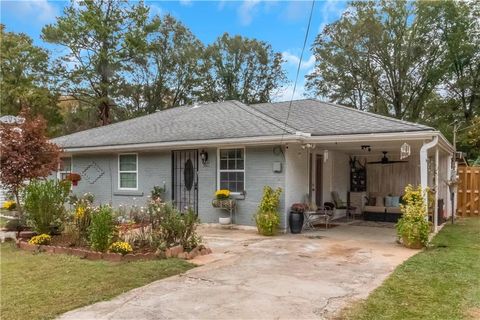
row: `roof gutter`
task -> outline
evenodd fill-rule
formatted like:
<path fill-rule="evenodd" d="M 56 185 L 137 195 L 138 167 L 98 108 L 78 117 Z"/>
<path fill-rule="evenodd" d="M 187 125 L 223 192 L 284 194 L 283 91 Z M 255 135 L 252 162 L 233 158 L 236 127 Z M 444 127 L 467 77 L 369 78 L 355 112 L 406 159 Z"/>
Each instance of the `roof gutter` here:
<path fill-rule="evenodd" d="M 297 133 L 298 134 L 292 135 L 276 136 L 250 137 L 245 138 L 223 139 L 205 140 L 183 141 L 161 142 L 147 143 L 131 144 L 119 145 L 101 146 L 79 147 L 69 147 L 63 148 L 63 153 L 67 154 L 92 153 L 120 152 L 127 151 L 138 151 L 161 150 L 181 149 L 212 146 L 219 147 L 233 145 L 265 145 L 279 143 L 301 143 L 305 140 L 305 136 Z"/>

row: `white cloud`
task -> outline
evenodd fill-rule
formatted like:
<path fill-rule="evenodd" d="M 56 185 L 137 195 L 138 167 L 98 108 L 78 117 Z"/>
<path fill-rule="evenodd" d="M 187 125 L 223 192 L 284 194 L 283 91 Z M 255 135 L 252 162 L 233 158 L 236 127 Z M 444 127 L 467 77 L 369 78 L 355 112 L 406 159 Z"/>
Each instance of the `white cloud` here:
<path fill-rule="evenodd" d="M 286 63 L 290 64 L 296 67 L 298 66 L 300 59 L 299 57 L 287 51 L 286 51 L 282 53 L 282 56 L 285 61 L 286 59 Z M 312 68 L 315 64 L 316 61 L 314 55 L 310 55 L 310 56 L 307 61 L 303 59 L 300 66 L 301 69 L 308 69 Z"/>
<path fill-rule="evenodd" d="M 331 0 L 326 0 L 328 1 L 323 1 L 320 10 L 322 23 L 320 25 L 318 31 L 319 33 L 323 31 L 324 27 L 328 24 L 340 18 L 343 13 L 346 9 L 345 3 L 341 1 Z"/>
<path fill-rule="evenodd" d="M 254 16 L 258 11 L 258 5 L 260 4 L 260 0 L 245 0 L 238 9 L 238 15 L 240 19 L 241 24 L 247 26 L 245 25 L 249 25 L 252 21 Z"/>
<path fill-rule="evenodd" d="M 37 22 L 42 24 L 54 22 L 59 13 L 57 8 L 46 0 L 37 0 L 35 1 L 29 1 L 9 2 L 8 4 L 12 6 L 14 12 L 19 16 L 26 21 L 33 22 Z"/>
<path fill-rule="evenodd" d="M 292 83 L 287 86 L 281 89 L 280 89 L 279 93 L 275 95 L 273 100 L 274 102 L 285 101 L 290 101 L 292 98 L 292 94 L 293 96 L 293 100 L 304 99 L 305 97 L 305 90 L 304 83 L 297 83 L 297 86 L 295 90 L 295 93 L 293 93 L 293 87 L 294 87 L 293 83 Z"/>

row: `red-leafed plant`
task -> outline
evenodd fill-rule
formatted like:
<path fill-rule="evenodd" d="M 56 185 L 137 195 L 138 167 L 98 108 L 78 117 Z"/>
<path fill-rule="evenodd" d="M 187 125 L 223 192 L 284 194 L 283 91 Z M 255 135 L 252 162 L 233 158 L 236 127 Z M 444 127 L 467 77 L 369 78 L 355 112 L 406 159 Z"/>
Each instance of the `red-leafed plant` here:
<path fill-rule="evenodd" d="M 22 110 L 19 116 L 26 120 L 22 123 L 9 124 L 3 123 L 0 124 L 0 166 L 1 164 L 0 178 L 1 184 L 6 188 L 14 195 L 17 202 L 17 209 L 21 211 L 19 196 L 20 190 L 29 180 L 46 177 L 53 171 L 57 170 L 59 159 L 60 150 L 57 146 L 49 141 L 45 134 L 46 130 L 46 122 L 42 117 L 38 116 L 34 118 L 30 116 L 28 110 Z"/>

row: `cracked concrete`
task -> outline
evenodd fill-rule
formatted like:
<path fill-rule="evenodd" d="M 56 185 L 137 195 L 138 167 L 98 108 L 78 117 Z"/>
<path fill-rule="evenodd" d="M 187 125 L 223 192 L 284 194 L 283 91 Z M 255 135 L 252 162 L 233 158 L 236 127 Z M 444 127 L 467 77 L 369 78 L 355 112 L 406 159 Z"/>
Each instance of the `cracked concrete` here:
<path fill-rule="evenodd" d="M 213 254 L 200 257 L 192 261 L 202 266 L 180 275 L 157 281 L 143 287 L 132 290 L 113 299 L 68 312 L 59 318 L 64 319 L 292 319 L 330 319 L 351 301 L 365 297 L 375 288 L 403 261 L 417 252 L 395 244 L 395 229 L 341 225 L 335 228 L 298 235 L 282 235 L 274 237 L 263 237 L 250 230 L 228 230 L 203 226 L 200 231 L 204 239 L 213 250 Z"/>

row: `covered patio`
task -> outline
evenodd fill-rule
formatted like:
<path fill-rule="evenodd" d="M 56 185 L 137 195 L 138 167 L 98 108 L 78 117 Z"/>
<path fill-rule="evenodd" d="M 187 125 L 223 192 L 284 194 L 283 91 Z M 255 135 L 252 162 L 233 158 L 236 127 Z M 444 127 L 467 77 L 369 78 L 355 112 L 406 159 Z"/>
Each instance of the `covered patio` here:
<path fill-rule="evenodd" d="M 286 203 L 288 207 L 295 203 L 304 203 L 314 210 L 322 210 L 329 202 L 335 205 L 329 223 L 343 223 L 352 219 L 394 223 L 401 217 L 400 205 L 405 188 L 409 183 L 414 186 L 421 185 L 423 189 L 429 188 L 431 205 L 428 209 L 429 218 L 436 228 L 453 213 L 452 191 L 449 187 L 449 182 L 452 178 L 455 169 L 452 165 L 453 148 L 440 133 L 436 133 L 428 137 L 424 134 L 404 132 L 406 133 L 338 136 L 333 139 L 326 137 L 310 137 L 302 144 L 288 146 L 286 151 L 287 169 Z"/>

